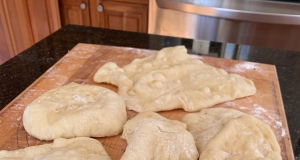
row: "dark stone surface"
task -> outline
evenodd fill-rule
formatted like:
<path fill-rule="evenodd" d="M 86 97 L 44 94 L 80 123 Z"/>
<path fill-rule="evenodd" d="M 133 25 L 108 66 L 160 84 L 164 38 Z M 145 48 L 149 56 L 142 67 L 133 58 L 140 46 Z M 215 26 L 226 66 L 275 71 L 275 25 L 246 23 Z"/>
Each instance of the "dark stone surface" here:
<path fill-rule="evenodd" d="M 17 96 L 56 62 L 62 57 L 78 43 L 86 43 L 128 47 L 158 50 L 166 46 L 185 45 L 188 49 L 192 49 L 193 40 L 146 34 L 120 31 L 97 28 L 70 25 L 62 28 L 16 56 L 0 66 L 0 110 L 4 107 Z M 242 58 L 235 58 L 249 61 L 276 65 L 277 73 L 279 78 L 280 86 L 291 137 L 295 158 L 298 159 L 300 155 L 300 149 L 299 145 L 300 141 L 300 71 L 300 52 L 264 48 L 252 46 L 249 46 L 250 48 L 246 56 Z M 208 56 L 219 56 L 221 51 L 221 43 L 215 42 L 211 42 L 210 52 L 211 51 L 215 53 L 209 53 Z"/>

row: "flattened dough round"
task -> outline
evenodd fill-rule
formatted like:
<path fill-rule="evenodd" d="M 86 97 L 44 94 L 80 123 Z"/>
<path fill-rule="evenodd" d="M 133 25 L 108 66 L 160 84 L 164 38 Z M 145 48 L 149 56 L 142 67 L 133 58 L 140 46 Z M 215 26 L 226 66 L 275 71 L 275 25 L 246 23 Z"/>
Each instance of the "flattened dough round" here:
<path fill-rule="evenodd" d="M 126 150 L 121 159 L 122 160 L 183 160 L 194 160 L 198 159 L 199 155 L 197 151 L 193 137 L 186 129 L 186 124 L 179 121 L 174 120 L 170 120 L 163 117 L 156 113 L 148 111 L 140 113 L 130 120 L 128 120 L 124 126 L 124 130 L 122 136 L 126 140 L 128 144 Z"/>
<path fill-rule="evenodd" d="M 112 62 L 107 63 L 100 68 L 99 69 L 94 76 L 94 81 L 99 83 L 103 82 L 113 84 L 118 86 L 118 94 L 124 98 L 126 105 L 129 110 L 133 110 L 137 112 L 150 111 L 163 111 L 172 110 L 178 108 L 182 108 L 186 111 L 198 111 L 201 109 L 210 107 L 216 104 L 255 94 L 256 90 L 253 82 L 246 78 L 236 74 L 229 74 L 224 70 L 207 65 L 198 59 L 193 58 L 187 54 L 187 50 L 182 46 L 164 48 L 155 54 L 142 59 L 136 59 L 129 64 L 121 68 Z"/>
<path fill-rule="evenodd" d="M 83 137 L 77 137 L 79 138 L 67 139 L 61 138 L 55 139 L 52 144 L 46 144 L 37 146 L 33 146 L 22 149 L 11 151 L 5 151 L 7 150 L 0 151 L 0 159 L 3 160 L 60 160 L 64 159 L 81 160 L 87 160 L 85 159 L 94 160 L 109 160 L 111 159 L 99 141 L 91 138 Z"/>
<path fill-rule="evenodd" d="M 280 147 L 272 130 L 267 124 L 254 117 L 233 109 L 219 108 L 211 108 L 209 109 L 204 109 L 197 113 L 192 113 L 185 115 L 181 121 L 187 124 L 188 129 L 194 137 L 200 156 L 199 160 L 213 160 L 217 159 L 222 160 L 259 159 L 264 160 L 281 160 Z"/>
<path fill-rule="evenodd" d="M 117 135 L 122 132 L 122 129 L 127 119 L 126 109 L 124 100 L 114 92 L 108 89 L 97 86 L 72 83 L 48 91 L 29 104 L 25 110 L 23 116 L 23 122 L 25 130 L 31 135 L 42 140 L 50 140 L 61 137 L 63 138 L 84 137 L 101 137 Z"/>

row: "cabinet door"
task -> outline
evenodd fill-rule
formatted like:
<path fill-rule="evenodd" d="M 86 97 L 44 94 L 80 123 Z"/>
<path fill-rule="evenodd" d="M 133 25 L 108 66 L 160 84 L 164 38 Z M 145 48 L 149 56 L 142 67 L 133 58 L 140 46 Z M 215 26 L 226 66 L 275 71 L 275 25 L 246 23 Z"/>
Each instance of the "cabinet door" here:
<path fill-rule="evenodd" d="M 30 23 L 30 19 L 26 1 L 22 0 L 1 0 L 1 1 L 3 8 L 4 15 L 10 38 L 12 46 L 13 54 L 14 55 L 15 55 L 34 44 L 34 40 L 32 32 Z"/>
<path fill-rule="evenodd" d="M 135 4 L 123 2 L 118 2 L 94 0 L 90 0 L 91 4 L 91 22 L 92 26 L 97 27 L 102 27 L 112 29 L 129 31 L 138 32 L 147 32 L 148 16 L 148 7 L 147 5 L 139 4 Z"/>
<path fill-rule="evenodd" d="M 73 24 L 79 25 L 83 25 L 90 26 L 89 6 L 89 4 L 88 0 L 61 0 L 59 1 L 61 17 L 62 21 L 62 25 Z"/>
<path fill-rule="evenodd" d="M 58 1 L 56 0 L 27 0 L 27 4 L 30 17 L 31 26 L 33 34 L 34 40 L 34 42 L 37 42 L 49 35 L 60 28 L 60 18 L 59 14 Z"/>
<path fill-rule="evenodd" d="M 60 21 L 58 5 L 58 0 L 0 0 L 0 60 L 0 64 L 10 58 L 26 49 L 50 34 L 61 27 Z"/>
<path fill-rule="evenodd" d="M 2 7 L 0 2 L 0 64 L 0 65 L 4 62 L 8 60 L 9 59 L 14 56 L 13 51 L 11 47 L 11 42 L 6 25 L 7 24 L 3 13 L 2 14 L 3 9 L 1 7 Z"/>

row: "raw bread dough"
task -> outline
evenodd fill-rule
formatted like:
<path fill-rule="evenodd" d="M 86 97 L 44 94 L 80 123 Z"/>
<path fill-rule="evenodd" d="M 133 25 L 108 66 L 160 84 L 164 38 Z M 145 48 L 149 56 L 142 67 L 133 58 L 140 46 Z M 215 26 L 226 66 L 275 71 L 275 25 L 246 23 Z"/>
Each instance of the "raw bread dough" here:
<path fill-rule="evenodd" d="M 257 91 L 252 81 L 236 74 L 229 74 L 225 71 L 205 64 L 198 59 L 195 59 L 188 55 L 185 47 L 181 46 L 165 48 L 155 54 L 142 59 L 136 59 L 122 68 L 118 67 L 115 63 L 111 62 L 105 64 L 100 68 L 98 70 L 94 76 L 94 81 L 98 83 L 110 83 L 118 86 L 118 94 L 124 98 L 127 108 L 138 112 L 149 111 L 164 111 L 178 108 L 182 108 L 186 111 L 197 111 L 204 108 L 210 107 L 216 104 L 242 97 L 252 95 Z"/>
<path fill-rule="evenodd" d="M 82 137 L 71 139 L 58 138 L 54 140 L 53 144 L 46 144 L 37 146 L 33 146 L 13 151 L 8 151 L 4 150 L 0 151 L 0 159 L 3 160 L 60 160 L 64 159 L 81 160 L 110 160 L 110 158 L 100 142 L 97 140 L 90 138 Z"/>
<path fill-rule="evenodd" d="M 252 159 L 277 160 L 281 159 L 280 151 L 280 147 L 274 134 L 270 127 L 265 123 L 254 117 L 233 109 L 219 108 L 212 108 L 208 109 L 204 109 L 197 113 L 191 113 L 186 115 L 182 118 L 182 122 L 186 123 L 190 132 L 193 136 L 195 140 L 197 148 L 200 154 L 200 160 L 231 160 Z"/>
<path fill-rule="evenodd" d="M 156 113 L 148 111 L 139 114 L 130 120 L 125 123 L 122 138 L 126 139 L 128 145 L 125 152 L 120 160 L 180 160 L 192 160 L 198 159 L 199 155 L 196 148 L 194 140 L 192 136 L 186 129 L 186 124 L 179 121 L 173 120 L 169 120 L 163 117 Z"/>
<path fill-rule="evenodd" d="M 108 89 L 97 86 L 72 83 L 48 91 L 29 104 L 25 110 L 23 116 L 23 122 L 25 130 L 31 135 L 42 140 L 50 140 L 61 137 L 63 138 L 84 137 L 101 137 L 117 135 L 122 132 L 122 129 L 127 119 L 126 107 L 123 99 L 116 93 Z"/>
<path fill-rule="evenodd" d="M 201 153 L 208 142 L 222 129 L 223 125 L 223 120 L 225 121 L 228 119 L 235 118 L 246 114 L 239 111 L 233 109 L 219 108 L 211 108 L 209 109 L 204 109 L 199 112 L 195 113 L 191 113 L 186 115 L 182 118 L 182 122 L 186 123 L 188 127 L 188 130 L 194 137 L 198 151 Z"/>

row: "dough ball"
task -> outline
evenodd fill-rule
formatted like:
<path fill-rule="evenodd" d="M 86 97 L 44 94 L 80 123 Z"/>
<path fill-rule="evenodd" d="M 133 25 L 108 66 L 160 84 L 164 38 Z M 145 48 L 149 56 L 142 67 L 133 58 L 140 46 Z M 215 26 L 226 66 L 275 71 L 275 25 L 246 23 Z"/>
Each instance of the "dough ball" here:
<path fill-rule="evenodd" d="M 186 111 L 198 111 L 204 108 L 210 107 L 216 104 L 255 94 L 256 89 L 252 81 L 236 74 L 229 74 L 222 69 L 216 68 L 205 64 L 201 61 L 193 58 L 187 54 L 187 50 L 182 46 L 163 48 L 155 54 L 142 59 L 136 59 L 122 68 L 118 67 L 115 63 L 111 62 L 105 64 L 94 74 L 94 81 L 98 83 L 110 83 L 118 86 L 118 94 L 124 98 L 125 103 L 129 110 L 133 110 L 137 112 L 150 111 L 164 111 L 182 108 Z"/>
<path fill-rule="evenodd" d="M 117 135 L 122 132 L 122 128 L 127 119 L 126 109 L 124 100 L 111 90 L 97 86 L 70 83 L 70 84 L 53 89 L 48 91 L 29 104 L 25 110 L 23 116 L 23 122 L 25 130 L 31 135 L 42 140 L 52 140 L 60 137 L 64 138 L 85 137 L 101 137 Z"/>
<path fill-rule="evenodd" d="M 191 113 L 186 115 L 182 118 L 182 122 L 186 123 L 188 130 L 193 135 L 198 150 L 200 154 L 200 160 L 233 160 L 248 159 L 281 160 L 280 147 L 272 130 L 267 124 L 254 117 L 233 109 L 219 108 L 212 108 L 208 109 L 204 109 L 197 113 Z"/>
<path fill-rule="evenodd" d="M 8 151 L 4 150 L 0 151 L 0 159 L 3 160 L 60 160 L 64 159 L 81 160 L 87 160 L 85 159 L 94 160 L 109 160 L 111 159 L 99 141 L 91 138 L 83 137 L 78 138 L 70 139 L 59 138 L 54 140 L 53 144 L 46 144 L 37 146 L 33 146 L 13 151 Z"/>
<path fill-rule="evenodd" d="M 128 145 L 125 152 L 120 160 L 142 160 L 140 159 L 149 160 L 193 160 L 198 159 L 199 155 L 197 151 L 193 137 L 186 129 L 186 125 L 185 124 L 175 120 L 169 120 L 163 117 L 156 113 L 148 111 L 150 112 L 144 112 L 139 114 L 130 120 L 126 122 L 122 136 L 127 141 Z"/>

